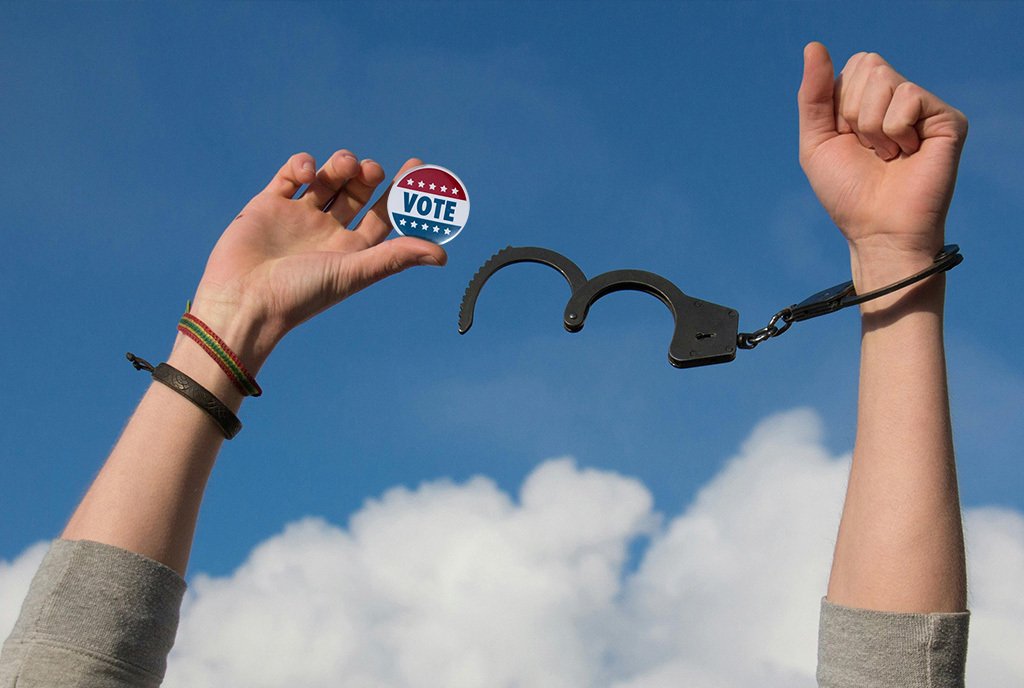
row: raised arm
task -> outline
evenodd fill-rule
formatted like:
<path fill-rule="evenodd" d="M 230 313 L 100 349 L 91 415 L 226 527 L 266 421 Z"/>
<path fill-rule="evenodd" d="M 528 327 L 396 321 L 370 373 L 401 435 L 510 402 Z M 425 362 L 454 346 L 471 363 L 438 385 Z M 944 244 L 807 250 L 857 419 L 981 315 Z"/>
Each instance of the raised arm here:
<path fill-rule="evenodd" d="M 38 570 L 15 627 L 0 653 L 0 688 L 86 685 L 98 688 L 158 687 L 174 637 L 188 559 L 203 491 L 224 436 L 211 416 L 162 383 L 153 381 L 91 487 Z M 212 330 L 254 377 L 280 339 L 296 325 L 380 279 L 416 264 L 443 265 L 447 258 L 441 247 L 413 237 L 384 241 L 390 231 L 385 198 L 372 207 L 357 227 L 347 228 L 385 177 L 379 164 L 340 150 L 317 172 L 309 154 L 294 155 L 261 193 L 252 199 L 222 235 L 210 257 L 190 312 Z M 236 411 L 244 396 L 212 357 L 192 340 L 179 333 L 167 362 Z M 310 186 L 300 198 L 293 198 L 304 183 Z M 402 171 L 421 162 L 409 159 Z"/>
<path fill-rule="evenodd" d="M 354 229 L 346 229 L 385 177 L 380 165 L 368 159 L 361 162 L 349 151 L 337 151 L 317 173 L 311 155 L 295 154 L 263 190 L 246 205 L 216 244 L 197 290 L 191 312 L 218 334 L 254 376 L 275 346 L 290 329 L 377 280 L 417 264 L 442 265 L 447 257 L 439 246 L 417 239 L 384 240 L 390 231 L 385 198 L 376 204 Z M 164 385 L 154 382 L 63 533 L 64 539 L 98 541 L 148 556 L 183 574 L 187 563 L 197 514 L 207 477 L 223 440 L 220 431 L 202 411 Z M 215 361 L 194 342 L 179 333 L 167 362 L 191 377 L 235 411 L 244 398 Z M 303 184 L 311 184 L 301 198 L 292 198 Z M 327 213 L 320 209 L 337 194 Z M 409 160 L 403 170 L 421 161 Z"/>
<path fill-rule="evenodd" d="M 340 150 L 317 173 L 310 155 L 294 155 L 227 228 L 211 254 L 191 311 L 222 338 L 255 376 L 277 342 L 299 323 L 385 276 L 416 264 L 442 265 L 446 258 L 441 248 L 413 238 L 384 242 L 390 228 L 383 199 L 352 230 L 345 227 L 369 200 L 385 175 L 379 164 Z M 154 383 L 147 391 L 122 436 L 63 533 L 66 540 L 87 540 L 112 545 L 150 557 L 184 573 L 205 483 L 224 437 L 204 412 L 162 384 Z M 243 397 L 214 360 L 194 342 L 179 334 L 167 361 L 237 411 Z M 300 200 L 292 197 L 305 182 L 311 184 Z M 320 210 L 337 192 L 339 197 L 327 213 Z M 414 159 L 402 169 L 418 164 Z"/>
<path fill-rule="evenodd" d="M 246 205 L 216 244 L 197 290 L 191 312 L 218 334 L 254 376 L 274 347 L 290 329 L 373 282 L 416 264 L 443 265 L 447 256 L 439 246 L 417 239 L 405 238 L 383 241 L 390 231 L 385 198 L 371 209 L 356 228 L 345 229 L 385 177 L 381 165 L 369 160 L 359 161 L 348 151 L 338 151 L 317 173 L 311 155 L 293 155 L 262 192 Z M 153 382 L 105 464 L 65 529 L 63 539 L 98 541 L 144 555 L 183 573 L 187 564 L 201 496 L 223 437 L 208 415 L 164 385 Z M 199 383 L 235 410 L 244 398 L 215 361 L 194 342 L 179 333 L 167 362 Z M 309 182 L 309 188 L 301 198 L 293 199 L 298 189 Z M 337 197 L 327 213 L 320 210 L 336 193 Z M 411 159 L 402 170 L 421 162 Z"/>
<path fill-rule="evenodd" d="M 964 549 L 949 414 L 942 332 L 944 278 L 938 275 L 908 289 L 862 306 L 862 353 L 857 430 L 853 461 L 828 590 L 828 601 L 844 606 L 900 612 L 954 612 L 966 609 Z M 805 50 L 805 71 L 799 94 L 801 163 L 815 192 L 849 242 L 853 279 L 860 294 L 919 271 L 930 264 L 944 242 L 944 225 L 968 124 L 963 114 L 900 75 L 877 54 L 861 53 L 852 56 L 837 79 L 825 47 L 812 42 Z"/>

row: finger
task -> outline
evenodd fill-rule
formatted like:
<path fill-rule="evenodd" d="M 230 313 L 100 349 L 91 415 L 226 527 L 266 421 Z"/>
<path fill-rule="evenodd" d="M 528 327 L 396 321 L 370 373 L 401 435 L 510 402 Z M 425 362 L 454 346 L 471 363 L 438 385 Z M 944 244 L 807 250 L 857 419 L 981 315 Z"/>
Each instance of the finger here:
<path fill-rule="evenodd" d="M 365 237 L 369 245 L 378 244 L 384 240 L 391 231 L 392 225 L 387 208 L 387 200 L 394 183 L 394 181 L 373 206 L 356 228 L 357 232 Z M 393 179 L 398 179 L 408 170 L 423 164 L 423 161 L 417 158 L 406 160 L 406 162 Z"/>
<path fill-rule="evenodd" d="M 836 120 L 836 130 L 842 134 L 852 133 L 853 129 L 848 121 L 842 116 L 842 105 L 844 100 L 853 88 L 853 77 L 858 63 L 867 53 L 861 52 L 850 57 L 837 77 L 834 92 L 834 109 Z"/>
<path fill-rule="evenodd" d="M 907 91 L 918 89 L 921 106 L 921 112 L 917 127 L 921 140 L 942 137 L 954 139 L 958 146 L 962 147 L 968 132 L 968 121 L 966 116 L 960 111 L 946 103 L 929 92 L 910 83 Z"/>
<path fill-rule="evenodd" d="M 262 193 L 265 193 L 291 199 L 302 185 L 312 182 L 315 178 L 315 161 L 308 153 L 298 153 L 291 157 L 272 179 Z"/>
<path fill-rule="evenodd" d="M 841 95 L 839 111 L 841 116 L 857 136 L 862 146 L 872 148 L 870 141 L 860 131 L 858 124 L 864 91 L 876 67 L 889 65 L 876 53 L 863 53 L 852 67 L 851 71 L 848 77 L 844 69 L 844 87 Z"/>
<path fill-rule="evenodd" d="M 375 189 L 385 179 L 385 173 L 380 164 L 370 159 L 364 159 L 358 166 L 356 175 L 338 192 L 331 203 L 325 209 L 338 219 L 343 225 L 347 225 L 363 208 L 372 196 Z"/>
<path fill-rule="evenodd" d="M 967 134 L 967 121 L 963 114 L 921 87 L 906 80 L 897 87 L 883 122 L 883 128 L 891 139 L 898 143 L 904 153 L 911 154 L 917 151 L 923 139 L 938 137 L 949 137 L 955 139 L 960 146 Z"/>
<path fill-rule="evenodd" d="M 874 67 L 862 92 L 857 123 L 857 128 L 860 134 L 883 160 L 891 160 L 899 155 L 902 146 L 885 133 L 883 123 L 893 98 L 894 92 L 905 79 L 886 64 Z"/>
<path fill-rule="evenodd" d="M 339 292 L 343 297 L 362 289 L 386 277 L 417 265 L 443 266 L 447 261 L 447 254 L 441 246 L 414 237 L 400 237 L 348 255 L 344 264 L 344 274 L 339 275 Z"/>
<path fill-rule="evenodd" d="M 833 96 L 834 84 L 833 66 L 827 50 L 821 43 L 813 42 L 804 47 L 804 67 L 802 80 L 798 93 L 798 101 L 801 156 L 808 155 L 823 142 L 837 135 Z"/>
<path fill-rule="evenodd" d="M 302 196 L 302 200 L 312 205 L 318 209 L 322 209 L 346 184 L 351 179 L 358 174 L 359 166 L 356 156 L 347 150 L 339 150 L 332 155 L 316 174 L 316 178 Z"/>

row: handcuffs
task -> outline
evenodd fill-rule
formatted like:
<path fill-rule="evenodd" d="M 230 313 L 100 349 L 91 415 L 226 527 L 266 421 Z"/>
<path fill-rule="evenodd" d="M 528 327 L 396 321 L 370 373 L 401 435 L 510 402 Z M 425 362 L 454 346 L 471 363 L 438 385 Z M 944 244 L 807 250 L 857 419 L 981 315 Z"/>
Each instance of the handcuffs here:
<path fill-rule="evenodd" d="M 888 286 L 858 295 L 851 280 L 816 293 L 804 300 L 778 311 L 763 328 L 749 333 L 738 333 L 738 313 L 736 309 L 697 299 L 684 293 L 669 280 L 655 273 L 631 269 L 609 271 L 589 279 L 575 263 L 560 253 L 541 247 L 507 247 L 499 251 L 484 263 L 469 282 L 460 306 L 458 332 L 463 335 L 472 327 L 477 299 L 484 284 L 498 270 L 517 263 L 539 263 L 556 269 L 569 283 L 571 294 L 564 311 L 563 323 L 567 332 L 579 332 L 583 327 L 591 306 L 604 295 L 625 290 L 645 292 L 654 296 L 667 306 L 674 318 L 675 326 L 668 353 L 669 364 L 679 369 L 729 362 L 735 359 L 737 349 L 753 349 L 759 344 L 788 330 L 793 323 L 817 317 L 869 301 L 912 285 L 932 275 L 950 270 L 964 260 L 957 245 L 951 244 L 943 247 L 928 268 Z"/>

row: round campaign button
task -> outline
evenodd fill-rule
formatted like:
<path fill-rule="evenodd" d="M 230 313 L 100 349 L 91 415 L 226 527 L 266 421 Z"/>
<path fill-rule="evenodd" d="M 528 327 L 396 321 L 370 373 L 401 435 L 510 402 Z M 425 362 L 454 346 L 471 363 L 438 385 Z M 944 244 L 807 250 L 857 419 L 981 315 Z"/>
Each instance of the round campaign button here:
<path fill-rule="evenodd" d="M 437 244 L 443 244 L 455 238 L 465 226 L 470 211 L 470 200 L 465 186 L 455 174 L 446 168 L 434 165 L 423 165 L 407 171 L 395 182 L 389 194 L 387 206 L 392 225 L 399 234 L 422 238 Z"/>

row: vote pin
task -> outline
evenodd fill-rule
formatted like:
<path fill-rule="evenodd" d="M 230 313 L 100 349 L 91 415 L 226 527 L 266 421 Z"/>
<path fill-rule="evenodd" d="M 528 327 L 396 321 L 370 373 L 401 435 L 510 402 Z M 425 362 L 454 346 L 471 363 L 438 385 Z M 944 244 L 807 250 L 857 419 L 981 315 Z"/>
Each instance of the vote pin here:
<path fill-rule="evenodd" d="M 422 165 L 409 170 L 395 182 L 389 194 L 387 206 L 392 225 L 399 234 L 421 238 L 442 245 L 455 238 L 464 227 L 469 216 L 470 202 L 467 190 L 459 178 L 448 169 L 434 165 Z"/>

